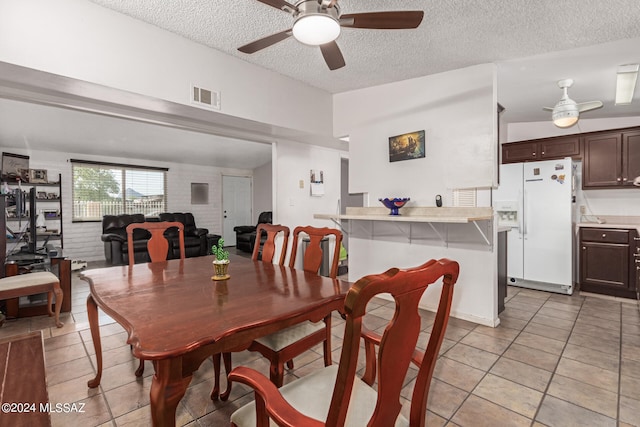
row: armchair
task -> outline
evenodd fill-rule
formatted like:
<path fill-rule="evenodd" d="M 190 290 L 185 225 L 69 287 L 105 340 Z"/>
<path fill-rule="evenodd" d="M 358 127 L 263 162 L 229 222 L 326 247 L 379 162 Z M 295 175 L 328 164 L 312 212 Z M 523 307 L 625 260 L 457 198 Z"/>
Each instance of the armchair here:
<path fill-rule="evenodd" d="M 272 211 L 266 211 L 259 214 L 257 225 L 255 226 L 237 226 L 233 228 L 236 233 L 236 248 L 245 252 L 253 253 L 256 237 L 256 229 L 259 224 L 272 224 Z M 262 236 L 266 241 L 266 233 Z"/>
<path fill-rule="evenodd" d="M 207 235 L 208 231 L 206 228 L 200 228 L 196 227 L 195 220 L 192 213 L 160 213 L 158 219 L 162 222 L 179 222 L 183 224 L 184 228 L 184 241 L 186 257 L 203 256 L 208 254 L 210 249 L 208 245 Z M 166 236 L 170 243 L 171 251 L 170 258 L 175 259 L 180 258 L 180 251 L 178 241 L 178 229 L 174 227 L 166 231 Z"/>
<path fill-rule="evenodd" d="M 145 218 L 143 214 L 123 214 L 121 215 L 104 215 L 102 222 L 102 234 L 101 239 L 104 243 L 105 258 L 108 264 L 113 265 L 127 265 L 129 260 L 126 227 L 133 223 L 141 223 L 145 222 Z M 137 230 L 134 234 L 134 243 L 133 245 L 136 262 L 149 262 L 147 251 L 147 241 L 151 235 L 147 231 L 143 230 Z"/>

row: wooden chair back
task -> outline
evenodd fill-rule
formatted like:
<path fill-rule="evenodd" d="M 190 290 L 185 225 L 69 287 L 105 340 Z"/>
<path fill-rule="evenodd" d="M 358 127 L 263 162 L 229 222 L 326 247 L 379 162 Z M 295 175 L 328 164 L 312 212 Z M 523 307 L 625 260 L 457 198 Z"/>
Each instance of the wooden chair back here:
<path fill-rule="evenodd" d="M 128 247 L 129 266 L 133 266 L 135 262 L 134 245 L 134 229 L 145 229 L 152 235 L 147 243 L 147 249 L 151 262 L 155 262 L 166 261 L 168 254 L 169 246 L 169 242 L 163 233 L 168 229 L 174 227 L 178 228 L 178 238 L 180 250 L 180 259 L 185 259 L 184 230 L 184 225 L 179 222 L 145 222 L 141 223 L 134 223 L 130 224 L 126 227 Z"/>
<path fill-rule="evenodd" d="M 361 338 L 363 316 L 366 312 L 367 303 L 374 297 L 382 293 L 390 293 L 395 301 L 395 314 L 381 337 L 376 361 L 367 360 L 367 364 L 377 363 L 379 370 L 376 408 L 368 426 L 393 426 L 401 408 L 399 397 L 410 362 L 417 363 L 419 370 L 412 395 L 409 426 L 424 426 L 429 388 L 440 347 L 444 337 L 452 303 L 453 289 L 459 273 L 459 263 L 446 259 L 430 260 L 419 267 L 405 270 L 393 268 L 382 274 L 366 276 L 354 284 L 345 298 L 346 327 L 336 385 L 327 420 L 327 425 L 338 426 L 344 423 L 358 363 L 358 355 Z M 426 351 L 422 353 L 416 346 L 421 329 L 421 320 L 418 305 L 424 291 L 442 276 L 443 281 L 439 304 Z"/>
<path fill-rule="evenodd" d="M 322 243 L 321 243 L 324 238 L 332 235 L 335 236 L 335 246 L 330 268 L 329 277 L 336 278 L 338 269 L 340 248 L 343 236 L 339 230 L 325 227 L 323 228 L 318 228 L 310 226 L 299 226 L 294 229 L 293 234 L 293 241 L 289 265 L 292 269 L 295 265 L 299 238 L 301 234 L 307 234 L 310 240 L 304 253 L 303 264 L 303 270 L 318 274 L 322 263 L 323 257 Z"/>
<path fill-rule="evenodd" d="M 303 384 L 296 388 L 296 406 L 290 406 L 282 401 L 281 389 L 274 388 L 259 372 L 246 367 L 238 367 L 229 376 L 230 380 L 244 383 L 254 388 L 256 400 L 251 412 L 242 414 L 243 408 L 232 415 L 232 426 L 251 425 L 268 426 L 270 418 L 280 425 L 344 426 L 349 413 L 350 425 L 377 427 L 394 426 L 401 411 L 400 395 L 411 362 L 419 367 L 412 394 L 408 425 L 415 427 L 424 427 L 429 389 L 436 361 L 445 333 L 451 308 L 454 285 L 459 275 L 459 266 L 457 262 L 446 259 L 428 261 L 419 267 L 403 270 L 393 268 L 381 274 L 365 276 L 355 283 L 345 297 L 344 310 L 346 319 L 342 351 L 334 385 L 327 383 L 333 376 L 311 374 L 298 379 Z M 364 329 L 363 322 L 368 302 L 383 293 L 392 295 L 395 305 L 395 313 L 380 336 Z M 442 278 L 439 304 L 425 352 L 419 350 L 417 344 L 422 325 L 418 304 L 426 289 Z M 333 390 L 327 413 L 325 422 L 313 420 L 306 413 L 297 411 L 308 402 L 307 410 L 319 403 L 313 401 L 317 390 Z M 362 381 L 356 377 L 361 341 L 364 335 L 366 342 L 378 344 L 378 352 L 366 350 L 366 371 Z M 363 392 L 362 388 L 374 383 L 375 364 L 380 369 L 377 378 L 377 393 Z M 309 394 L 303 399 L 298 395 L 306 390 Z M 356 387 L 360 389 L 358 393 L 351 393 Z"/>
<path fill-rule="evenodd" d="M 278 265 L 283 265 L 285 258 L 290 231 L 287 226 L 267 224 L 262 223 L 257 225 L 256 234 L 256 240 L 252 255 L 252 260 L 257 260 L 261 249 L 262 253 L 261 258 L 262 262 L 273 262 L 274 257 L 276 254 L 276 246 L 275 241 L 278 234 L 282 232 L 283 240 Z M 261 238 L 263 231 L 267 234 L 267 238 L 261 248 Z"/>

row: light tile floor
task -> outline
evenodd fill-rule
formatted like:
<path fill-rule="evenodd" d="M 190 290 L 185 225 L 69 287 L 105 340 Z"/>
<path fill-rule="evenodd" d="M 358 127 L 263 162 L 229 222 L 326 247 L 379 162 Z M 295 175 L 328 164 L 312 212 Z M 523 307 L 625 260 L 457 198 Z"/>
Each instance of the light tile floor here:
<path fill-rule="evenodd" d="M 567 296 L 509 287 L 506 308 L 501 315 L 501 325 L 494 329 L 451 317 L 435 372 L 428 403 L 428 425 L 441 426 L 640 426 L 640 315 L 636 303 L 615 301 L 589 296 Z M 65 327 L 56 330 L 49 317 L 27 318 L 9 321 L 0 329 L 0 337 L 43 329 L 50 401 L 54 403 L 84 402 L 84 413 L 53 413 L 53 426 L 150 426 L 149 395 L 153 369 L 148 361 L 143 378 L 138 379 L 133 375 L 138 362 L 131 356 L 124 329 L 103 313 L 100 318 L 105 365 L 101 385 L 96 389 L 88 389 L 86 383 L 95 373 L 94 351 L 88 327 L 86 308 L 88 285 L 73 275 L 72 312 L 64 315 Z M 248 388 L 235 385 L 229 402 L 212 402 L 209 398 L 213 380 L 212 364 L 209 358 L 194 376 L 187 393 L 178 407 L 177 425 L 202 426 L 227 426 L 229 417 L 234 410 L 253 398 Z M 295 359 L 295 368 L 285 376 L 287 382 L 322 366 L 321 347 Z M 380 328 L 392 315 L 392 303 L 378 299 L 370 308 L 366 323 L 372 329 Z M 234 366 L 244 364 L 268 373 L 268 363 L 257 354 L 245 352 L 233 355 Z M 339 316 L 334 316 L 334 361 L 339 359 L 343 323 Z M 403 393 L 403 412 L 408 410 L 415 370 L 410 370 Z M 427 338 L 433 315 L 425 312 L 423 338 Z"/>

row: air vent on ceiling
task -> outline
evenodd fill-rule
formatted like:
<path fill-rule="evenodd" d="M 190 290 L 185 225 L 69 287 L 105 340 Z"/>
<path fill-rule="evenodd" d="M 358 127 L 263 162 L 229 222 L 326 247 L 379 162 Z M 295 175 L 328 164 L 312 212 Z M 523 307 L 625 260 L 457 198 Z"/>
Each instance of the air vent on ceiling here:
<path fill-rule="evenodd" d="M 220 92 L 218 92 L 203 88 L 196 85 L 192 85 L 191 96 L 191 102 L 195 105 L 203 108 L 219 110 L 221 107 Z"/>

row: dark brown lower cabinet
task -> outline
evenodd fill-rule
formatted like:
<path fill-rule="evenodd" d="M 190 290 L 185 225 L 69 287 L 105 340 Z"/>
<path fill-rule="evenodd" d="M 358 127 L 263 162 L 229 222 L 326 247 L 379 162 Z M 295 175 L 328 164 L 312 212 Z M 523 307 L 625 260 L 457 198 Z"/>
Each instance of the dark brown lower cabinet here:
<path fill-rule="evenodd" d="M 637 231 L 633 229 L 591 228 L 580 228 L 579 243 L 580 289 L 583 291 L 635 299 L 637 295 L 637 277 L 635 260 Z"/>

